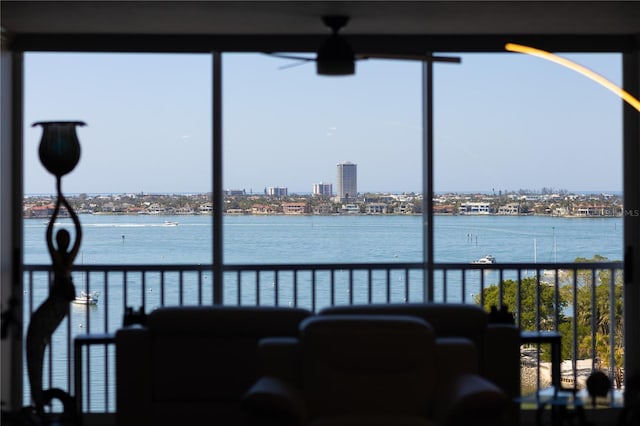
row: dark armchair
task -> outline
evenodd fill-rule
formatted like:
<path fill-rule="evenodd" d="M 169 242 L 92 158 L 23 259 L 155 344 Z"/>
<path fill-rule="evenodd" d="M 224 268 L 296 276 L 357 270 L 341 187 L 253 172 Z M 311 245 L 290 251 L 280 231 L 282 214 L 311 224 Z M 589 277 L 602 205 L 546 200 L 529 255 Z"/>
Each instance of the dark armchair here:
<path fill-rule="evenodd" d="M 478 374 L 500 387 L 510 398 L 514 399 L 520 396 L 520 331 L 514 324 L 502 323 L 491 323 L 486 312 L 477 305 L 457 303 L 392 303 L 384 304 L 353 305 L 328 307 L 320 311 L 319 315 L 407 315 L 423 319 L 433 327 L 437 339 L 441 342 L 450 341 L 461 338 L 470 340 L 474 344 L 476 351 L 475 363 Z"/>
<path fill-rule="evenodd" d="M 520 329 L 513 324 L 507 323 L 494 323 L 489 320 L 489 316 L 480 306 L 460 303 L 392 303 L 388 304 L 349 305 L 328 307 L 320 311 L 319 315 L 408 315 L 423 319 L 433 327 L 438 343 L 452 345 L 461 340 L 471 341 L 475 349 L 475 360 L 468 362 L 472 372 L 477 374 L 496 385 L 506 394 L 510 401 L 516 401 L 520 395 Z M 508 425 L 515 425 L 519 423 L 520 412 L 518 403 L 512 402 L 508 408 L 506 416 Z"/>
<path fill-rule="evenodd" d="M 437 342 L 433 328 L 425 321 L 416 317 L 383 315 L 330 315 L 307 318 L 301 325 L 298 339 L 263 339 L 259 346 L 264 358 L 266 375 L 259 379 L 245 396 L 244 407 L 257 424 L 286 425 L 387 425 L 391 426 L 414 425 L 499 425 L 509 399 L 499 388 L 472 372 L 475 356 L 473 343 L 463 339 L 442 343 Z"/>

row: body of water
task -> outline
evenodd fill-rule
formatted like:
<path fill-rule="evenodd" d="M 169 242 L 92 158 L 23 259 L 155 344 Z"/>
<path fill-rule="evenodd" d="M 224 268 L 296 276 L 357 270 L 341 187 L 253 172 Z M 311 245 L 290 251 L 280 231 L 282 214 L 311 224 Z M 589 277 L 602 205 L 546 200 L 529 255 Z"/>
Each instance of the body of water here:
<path fill-rule="evenodd" d="M 385 263 L 422 261 L 422 216 L 224 216 L 224 262 L 228 264 Z M 623 223 L 621 218 L 498 217 L 494 216 L 436 216 L 434 220 L 435 262 L 470 262 L 487 254 L 494 255 L 498 263 L 572 262 L 579 257 L 590 258 L 597 254 L 613 260 L 621 260 L 623 251 Z M 212 218 L 208 216 L 136 216 L 82 215 L 83 241 L 75 264 L 210 264 L 212 260 Z M 66 350 L 69 337 L 88 332 L 112 332 L 121 326 L 125 306 L 144 306 L 147 312 L 159 305 L 161 291 L 166 304 L 175 304 L 182 297 L 185 304 L 195 304 L 197 285 L 185 279 L 184 288 L 179 289 L 177 276 L 166 276 L 166 289 L 159 290 L 157 284 L 144 284 L 139 274 L 130 273 L 126 290 L 116 278 L 107 286 L 101 273 L 96 273 L 89 283 L 74 278 L 78 294 L 85 286 L 108 294 L 108 309 L 103 299 L 93 306 L 71 304 L 71 315 L 56 331 L 53 342 L 55 356 L 51 364 L 45 361 L 45 377 L 51 377 L 55 386 L 65 389 L 72 355 Z M 47 222 L 40 219 L 24 220 L 24 264 L 50 264 L 51 260 L 46 248 L 45 237 Z M 105 409 L 105 401 L 99 390 L 104 389 L 105 350 L 93 348 L 90 379 L 94 397 L 84 404 L 97 412 Z M 400 271 L 393 271 L 390 281 L 399 288 L 391 290 L 392 301 L 404 300 L 403 280 L 411 277 L 410 301 L 422 299 L 422 272 L 413 270 L 408 278 Z M 33 299 L 33 310 L 47 297 L 47 275 L 41 274 L 25 292 L 25 300 Z M 460 278 L 447 280 L 448 294 L 477 293 L 479 280 L 469 279 L 466 289 L 460 287 Z M 318 306 L 330 303 L 329 277 L 319 275 L 315 292 Z M 309 307 L 310 293 L 309 277 L 301 276 L 298 306 Z M 264 304 L 274 296 L 273 277 L 260 277 L 268 284 L 259 290 Z M 367 291 L 366 278 L 354 275 L 354 294 Z M 292 303 L 292 289 L 284 286 L 278 291 L 282 304 Z M 375 287 L 378 278 L 374 278 L 374 301 L 382 301 L 386 296 L 385 286 Z M 343 303 L 348 294 L 348 286 L 336 286 L 336 303 Z M 211 300 L 210 273 L 204 273 L 204 301 Z M 225 299 L 234 302 L 236 286 L 227 286 L 225 277 Z M 255 295 L 248 291 L 243 296 L 242 303 L 255 304 Z M 72 230 L 69 219 L 63 219 L 55 227 Z M 114 351 L 110 349 L 107 361 L 114 372 Z M 115 400 L 112 393 L 106 409 L 115 410 Z M 29 386 L 25 385 L 25 404 L 29 403 Z M 116 387 L 111 375 L 109 385 L 111 394 Z M 178 226 L 168 226 L 165 221 L 178 221 Z M 281 273 L 279 280 L 285 281 L 289 273 Z M 498 277 L 486 276 L 488 285 Z M 356 294 L 356 303 L 365 297 Z M 29 319 L 25 315 L 25 330 Z"/>
<path fill-rule="evenodd" d="M 422 216 L 224 216 L 224 262 L 231 264 L 399 262 L 418 262 L 422 260 Z M 434 220 L 435 262 L 470 262 L 487 254 L 493 254 L 499 262 L 572 262 L 578 257 L 589 258 L 597 254 L 613 260 L 622 260 L 623 246 L 623 218 L 571 218 L 528 216 L 436 216 Z M 76 264 L 204 264 L 212 262 L 212 218 L 208 216 L 136 216 L 82 215 L 83 240 Z M 45 241 L 46 222 L 40 219 L 24 220 L 24 263 L 29 264 L 48 264 L 50 260 Z M 178 222 L 178 226 L 165 226 L 165 220 Z M 68 226 L 69 220 L 61 220 L 59 226 Z"/>

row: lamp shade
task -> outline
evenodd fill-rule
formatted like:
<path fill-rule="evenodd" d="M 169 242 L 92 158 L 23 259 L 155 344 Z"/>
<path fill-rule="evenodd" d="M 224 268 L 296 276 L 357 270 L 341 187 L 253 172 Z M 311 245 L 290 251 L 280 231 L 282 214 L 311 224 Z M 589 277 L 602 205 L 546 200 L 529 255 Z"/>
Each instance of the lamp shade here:
<path fill-rule="evenodd" d="M 79 121 L 58 121 L 54 122 L 36 122 L 32 126 L 42 125 L 43 132 L 39 148 L 39 156 L 42 164 L 48 171 L 57 177 L 61 177 L 74 169 L 78 162 L 80 157 L 80 146 L 76 131 L 76 126 L 84 126 L 86 123 Z"/>

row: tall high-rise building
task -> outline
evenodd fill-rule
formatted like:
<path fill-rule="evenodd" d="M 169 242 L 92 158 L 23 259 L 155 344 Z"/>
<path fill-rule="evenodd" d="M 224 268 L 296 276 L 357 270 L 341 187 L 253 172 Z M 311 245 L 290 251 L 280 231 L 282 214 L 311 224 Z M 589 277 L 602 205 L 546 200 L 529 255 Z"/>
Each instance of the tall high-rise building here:
<path fill-rule="evenodd" d="M 337 197 L 342 201 L 346 201 L 350 199 L 354 199 L 357 195 L 357 165 L 347 161 L 342 163 L 337 164 Z"/>
<path fill-rule="evenodd" d="M 288 196 L 288 188 L 284 187 L 268 187 L 266 191 L 266 195 L 279 198 Z"/>
<path fill-rule="evenodd" d="M 331 197 L 333 194 L 333 188 L 332 184 L 328 183 L 328 184 L 324 183 L 320 182 L 322 183 L 313 184 L 313 195 L 316 196 L 322 196 Z"/>

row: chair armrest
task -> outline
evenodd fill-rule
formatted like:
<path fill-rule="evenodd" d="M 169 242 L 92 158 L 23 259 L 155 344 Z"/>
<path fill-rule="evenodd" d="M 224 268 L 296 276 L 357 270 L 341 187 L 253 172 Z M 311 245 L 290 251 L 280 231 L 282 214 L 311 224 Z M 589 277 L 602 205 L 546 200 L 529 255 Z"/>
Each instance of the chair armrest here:
<path fill-rule="evenodd" d="M 304 401 L 300 392 L 287 382 L 274 377 L 264 376 L 259 379 L 244 395 L 242 401 L 242 408 L 249 415 L 252 425 L 303 425 L 307 423 L 307 416 Z"/>
<path fill-rule="evenodd" d="M 481 425 L 493 426 L 503 424 L 506 411 L 509 405 L 510 401 L 506 394 L 495 385 L 477 374 L 463 374 L 452 379 L 438 394 L 436 405 L 439 409 L 436 415 L 441 424 L 460 426 L 472 425 L 476 426 Z"/>

